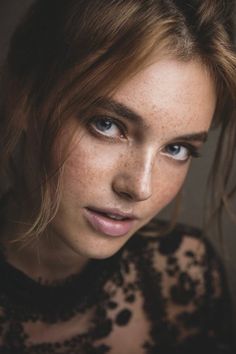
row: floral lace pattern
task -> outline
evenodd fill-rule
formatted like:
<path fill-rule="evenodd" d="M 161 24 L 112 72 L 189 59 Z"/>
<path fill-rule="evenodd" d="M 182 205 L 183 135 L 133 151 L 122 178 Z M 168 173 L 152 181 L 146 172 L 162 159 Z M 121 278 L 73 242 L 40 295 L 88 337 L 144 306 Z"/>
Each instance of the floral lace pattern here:
<path fill-rule="evenodd" d="M 224 276 L 220 262 L 207 241 L 196 231 L 177 226 L 175 230 L 164 236 L 156 237 L 136 235 L 113 257 L 103 260 L 92 260 L 80 275 L 69 277 L 63 284 L 47 285 L 32 280 L 6 262 L 2 256 L 0 260 L 0 352 L 8 354 L 118 354 L 157 354 L 198 353 L 202 350 L 209 353 L 231 353 L 231 331 L 229 315 L 228 298 Z"/>

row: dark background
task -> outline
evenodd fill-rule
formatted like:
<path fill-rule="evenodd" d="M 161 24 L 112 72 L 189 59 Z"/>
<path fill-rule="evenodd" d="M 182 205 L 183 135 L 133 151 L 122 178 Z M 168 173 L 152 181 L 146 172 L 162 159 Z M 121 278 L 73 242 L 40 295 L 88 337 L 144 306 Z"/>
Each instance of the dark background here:
<path fill-rule="evenodd" d="M 211 132 L 209 140 L 206 145 L 203 152 L 203 157 L 200 159 L 194 160 L 192 167 L 187 179 L 183 194 L 183 199 L 180 216 L 180 220 L 191 225 L 201 227 L 202 225 L 204 206 L 204 197 L 207 191 L 206 184 L 207 177 L 212 161 L 216 143 L 218 132 Z M 222 259 L 226 267 L 229 286 L 233 301 L 234 307 L 234 312 L 235 326 L 236 324 L 236 246 L 236 225 L 226 215 L 224 218 L 224 228 L 223 247 L 219 244 L 214 227 L 211 230 L 210 237 Z M 19 19 L 26 9 L 32 2 L 32 0 L 0 0 L 0 63 L 3 61 L 7 50 L 9 39 L 14 28 Z M 168 217 L 169 213 L 167 208 L 162 214 L 163 217 Z M 233 202 L 236 210 L 236 197 Z M 234 170 L 236 171 L 236 165 L 234 162 Z"/>

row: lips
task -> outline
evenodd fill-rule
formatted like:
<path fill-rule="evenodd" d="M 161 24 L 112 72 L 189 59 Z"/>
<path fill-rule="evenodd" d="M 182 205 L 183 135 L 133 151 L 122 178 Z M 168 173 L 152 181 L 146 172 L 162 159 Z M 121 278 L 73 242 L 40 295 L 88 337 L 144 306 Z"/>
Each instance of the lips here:
<path fill-rule="evenodd" d="M 129 232 L 132 228 L 137 218 L 132 214 L 128 213 L 124 213 L 113 209 L 106 209 L 84 208 L 84 215 L 86 219 L 92 228 L 97 231 L 106 235 L 111 236 L 123 236 Z"/>

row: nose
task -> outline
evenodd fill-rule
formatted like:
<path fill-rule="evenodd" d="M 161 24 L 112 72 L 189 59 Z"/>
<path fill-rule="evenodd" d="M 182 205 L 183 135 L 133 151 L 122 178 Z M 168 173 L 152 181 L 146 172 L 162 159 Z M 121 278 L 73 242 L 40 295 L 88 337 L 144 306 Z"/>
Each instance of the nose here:
<path fill-rule="evenodd" d="M 146 152 L 135 157 L 132 153 L 130 157 L 126 156 L 123 161 L 120 165 L 118 171 L 113 180 L 112 187 L 116 194 L 123 198 L 134 201 L 142 201 L 146 200 L 150 198 L 152 194 L 152 186 L 153 162 L 154 160 L 152 151 L 146 151 Z"/>

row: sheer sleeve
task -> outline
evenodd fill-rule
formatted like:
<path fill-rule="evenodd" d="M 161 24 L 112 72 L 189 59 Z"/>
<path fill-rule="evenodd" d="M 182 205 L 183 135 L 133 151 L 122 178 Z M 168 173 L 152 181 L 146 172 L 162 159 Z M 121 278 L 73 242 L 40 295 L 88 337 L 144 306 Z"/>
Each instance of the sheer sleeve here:
<path fill-rule="evenodd" d="M 169 234 L 160 238 L 159 242 L 152 241 L 147 248 L 144 262 L 149 269 L 149 274 L 145 276 L 146 284 L 148 275 L 153 288 L 148 291 L 156 296 L 156 305 L 151 302 L 145 305 L 153 323 L 151 332 L 156 353 L 159 348 L 166 353 L 198 353 L 202 350 L 208 353 L 233 353 L 232 334 L 232 326 L 230 312 L 230 299 L 227 289 L 226 279 L 221 262 L 211 246 L 197 230 L 190 230 L 179 227 Z M 152 309 L 148 308 L 152 303 Z M 147 293 L 146 299 L 150 298 Z"/>

